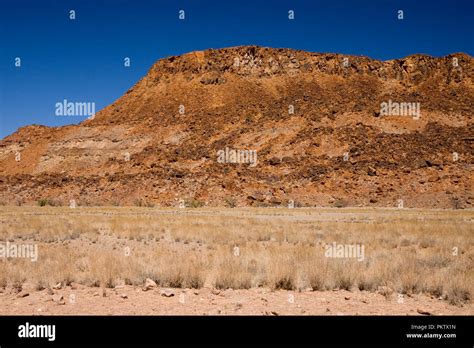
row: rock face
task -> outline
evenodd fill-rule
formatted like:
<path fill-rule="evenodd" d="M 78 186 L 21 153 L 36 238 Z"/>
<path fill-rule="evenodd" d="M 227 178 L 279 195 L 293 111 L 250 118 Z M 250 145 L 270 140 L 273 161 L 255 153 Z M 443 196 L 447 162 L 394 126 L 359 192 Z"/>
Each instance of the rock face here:
<path fill-rule="evenodd" d="M 66 206 L 73 198 L 78 205 L 119 204 L 153 204 L 161 206 L 194 206 L 197 202 L 211 206 L 286 205 L 292 200 L 295 206 L 330 206 L 343 200 L 349 205 L 394 206 L 415 207 L 459 208 L 472 207 L 474 200 L 472 171 L 474 155 L 474 128 L 472 120 L 474 105 L 474 62 L 472 57 L 461 53 L 439 58 L 419 55 L 383 62 L 364 57 L 246 46 L 197 52 L 159 60 L 140 81 L 115 102 L 80 124 L 55 128 L 34 125 L 25 127 L 0 141 L 0 201 L 9 204 L 34 203 L 42 198 Z M 402 103 L 415 103 L 419 108 L 419 117 L 404 114 Z M 382 109 L 382 103 L 400 106 L 399 113 L 387 115 Z"/>

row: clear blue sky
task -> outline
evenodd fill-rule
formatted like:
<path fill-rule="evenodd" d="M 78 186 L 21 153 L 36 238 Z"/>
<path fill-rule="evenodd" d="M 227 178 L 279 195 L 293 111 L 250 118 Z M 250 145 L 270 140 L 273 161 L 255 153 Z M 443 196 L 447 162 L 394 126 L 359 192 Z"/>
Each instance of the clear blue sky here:
<path fill-rule="evenodd" d="M 46 0 L 40 1 L 2 0 L 0 7 L 0 139 L 19 128 L 32 123 L 53 126 L 81 122 L 85 117 L 55 117 L 55 104 L 61 100 L 95 102 L 97 111 L 114 101 L 139 80 L 156 60 L 171 55 L 178 55 L 189 51 L 243 45 L 297 48 L 315 52 L 333 52 L 365 56 L 385 60 L 420 53 L 441 56 L 456 52 L 463 52 L 474 55 L 474 0 L 468 0 L 247 0 L 165 0 Z M 131 68 L 123 67 L 123 57 L 131 57 Z M 22 59 L 21 69 L 14 66 L 15 56 Z M 295 10 L 295 20 L 288 20 L 288 10 Z M 185 10 L 185 21 L 178 19 L 179 9 Z M 69 20 L 70 9 L 76 10 L 76 20 Z M 398 9 L 404 10 L 404 20 L 397 20 Z"/>

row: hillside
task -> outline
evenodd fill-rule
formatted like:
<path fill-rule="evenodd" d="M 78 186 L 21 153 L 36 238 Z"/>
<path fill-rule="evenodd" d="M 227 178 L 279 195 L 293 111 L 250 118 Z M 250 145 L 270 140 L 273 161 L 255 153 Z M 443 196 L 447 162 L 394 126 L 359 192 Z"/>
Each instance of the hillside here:
<path fill-rule="evenodd" d="M 269 206 L 287 205 L 290 200 L 301 206 L 398 206 L 403 199 L 403 207 L 470 208 L 474 202 L 473 186 L 474 138 L 473 112 L 474 108 L 474 59 L 461 52 L 440 58 L 418 55 L 390 61 L 379 61 L 364 57 L 314 53 L 294 50 L 246 46 L 194 52 L 157 61 L 143 78 L 115 102 L 80 124 L 54 128 L 35 125 L 24 127 L 0 141 L 0 201 L 6 204 L 30 204 L 46 197 L 56 204 L 68 204 L 72 198 L 80 205 L 111 205 L 154 204 L 160 206 L 177 206 L 182 199 L 189 205 L 230 206 Z M 381 103 L 419 103 L 420 116 L 386 116 L 381 113 Z M 255 151 L 257 163 L 220 163 L 218 153 L 227 149 Z M 14 160 L 19 151 L 22 160 Z"/>

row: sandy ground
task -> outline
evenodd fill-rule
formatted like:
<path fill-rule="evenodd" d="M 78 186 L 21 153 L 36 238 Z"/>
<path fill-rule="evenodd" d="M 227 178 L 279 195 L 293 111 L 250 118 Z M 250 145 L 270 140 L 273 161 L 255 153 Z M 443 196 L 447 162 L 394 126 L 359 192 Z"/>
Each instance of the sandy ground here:
<path fill-rule="evenodd" d="M 0 293 L 0 315 L 7 315 L 474 315 L 474 305 L 452 306 L 445 301 L 424 295 L 404 296 L 401 300 L 395 293 L 387 298 L 380 294 L 363 291 L 351 291 L 339 290 L 319 292 L 311 291 L 273 291 L 262 288 L 246 290 L 219 290 L 207 288 L 196 289 L 172 289 L 156 288 L 145 291 L 141 288 L 130 286 L 121 286 L 111 289 L 94 288 L 73 284 L 64 288 L 53 290 L 47 289 L 40 291 L 23 289 L 20 293 L 7 289 Z"/>

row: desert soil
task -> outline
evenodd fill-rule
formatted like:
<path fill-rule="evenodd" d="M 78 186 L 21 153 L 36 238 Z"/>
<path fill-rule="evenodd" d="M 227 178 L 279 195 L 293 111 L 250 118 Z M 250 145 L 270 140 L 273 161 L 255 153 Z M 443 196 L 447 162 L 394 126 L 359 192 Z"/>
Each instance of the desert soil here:
<path fill-rule="evenodd" d="M 444 301 L 424 295 L 405 296 L 401 302 L 396 296 L 386 297 L 382 295 L 365 291 L 306 291 L 298 292 L 281 290 L 273 291 L 264 288 L 240 290 L 219 290 L 207 288 L 199 289 L 158 289 L 143 291 L 140 287 L 122 286 L 112 289 L 93 288 L 74 284 L 52 292 L 23 290 L 19 295 L 13 292 L 4 292 L 0 294 L 0 314 L 5 315 L 474 315 L 474 305 L 453 306 Z"/>

